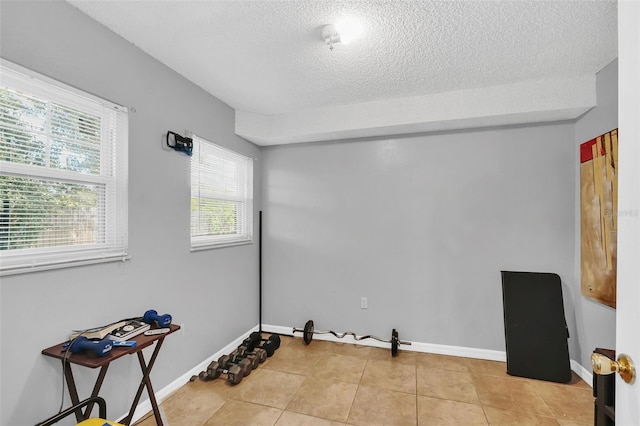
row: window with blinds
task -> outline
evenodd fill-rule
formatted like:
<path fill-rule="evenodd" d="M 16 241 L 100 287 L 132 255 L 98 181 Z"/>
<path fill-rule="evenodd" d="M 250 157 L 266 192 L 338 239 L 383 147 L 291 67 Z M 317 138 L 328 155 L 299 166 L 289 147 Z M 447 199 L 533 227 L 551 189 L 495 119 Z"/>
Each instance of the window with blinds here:
<path fill-rule="evenodd" d="M 253 234 L 253 159 L 225 149 L 199 137 L 193 135 L 193 151 L 191 162 L 191 250 L 197 250 L 252 242 Z"/>
<path fill-rule="evenodd" d="M 122 260 L 127 257 L 128 234 L 127 223 L 127 184 L 128 120 L 127 109 L 60 83 L 6 61 L 2 60 L 0 68 L 0 271 L 2 275 L 105 261 Z"/>

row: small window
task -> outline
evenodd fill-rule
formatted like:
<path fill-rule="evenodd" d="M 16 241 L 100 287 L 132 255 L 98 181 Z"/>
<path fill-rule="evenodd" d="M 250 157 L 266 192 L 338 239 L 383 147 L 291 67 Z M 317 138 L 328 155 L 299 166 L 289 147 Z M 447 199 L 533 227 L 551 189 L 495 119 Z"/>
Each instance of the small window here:
<path fill-rule="evenodd" d="M 253 159 L 218 146 L 204 139 L 193 135 L 193 154 L 191 160 L 191 249 L 195 250 L 247 243 L 253 242 Z"/>
<path fill-rule="evenodd" d="M 0 64 L 0 247 L 0 275 L 99 262 L 121 260 L 127 257 L 128 236 L 127 221 L 127 168 L 128 120 L 126 108 L 108 102 L 3 60 Z"/>

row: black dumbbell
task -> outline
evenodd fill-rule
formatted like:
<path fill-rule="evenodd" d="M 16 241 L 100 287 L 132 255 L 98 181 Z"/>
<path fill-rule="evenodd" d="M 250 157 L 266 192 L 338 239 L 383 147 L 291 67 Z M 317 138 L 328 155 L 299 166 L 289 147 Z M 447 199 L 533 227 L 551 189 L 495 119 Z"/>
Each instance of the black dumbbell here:
<path fill-rule="evenodd" d="M 279 335 L 278 334 L 274 334 L 270 335 L 268 339 L 263 339 L 260 332 L 252 332 L 250 336 L 263 342 L 270 341 L 274 342 L 275 344 L 275 349 L 278 349 L 280 346 L 281 340 Z"/>
<path fill-rule="evenodd" d="M 246 350 L 250 352 L 257 348 L 262 349 L 266 352 L 268 357 L 272 356 L 277 348 L 278 344 L 279 336 L 275 335 L 272 336 L 268 339 L 264 340 L 264 344 L 260 345 L 263 339 L 261 339 L 259 334 L 253 334 L 248 337 L 240 344 L 248 349 Z"/>
<path fill-rule="evenodd" d="M 222 368 L 218 362 L 212 361 L 207 367 L 206 371 L 202 371 L 199 375 L 200 379 L 205 381 L 212 380 L 218 378 L 222 374 L 226 374 L 228 382 L 235 385 L 241 382 L 244 376 L 240 367 L 236 365 L 231 365 L 228 369 Z"/>
<path fill-rule="evenodd" d="M 256 369 L 260 363 L 260 359 L 256 356 L 248 353 L 245 351 L 241 351 L 239 347 L 229 354 L 230 362 L 237 364 L 243 360 L 250 360 L 252 369 Z"/>
<path fill-rule="evenodd" d="M 243 340 L 239 347 L 244 347 L 247 352 L 253 352 L 260 343 L 260 341 L 253 336 L 249 336 Z M 262 348 L 266 352 L 268 357 L 272 355 L 275 350 L 275 345 L 271 342 L 268 347 Z"/>
<path fill-rule="evenodd" d="M 268 357 L 270 357 L 274 354 L 276 349 L 276 344 L 272 341 L 264 342 L 261 346 L 259 341 L 251 340 L 252 339 L 247 339 L 242 343 L 242 347 L 245 347 L 248 352 L 254 351 L 258 349 L 261 349 L 265 351 Z"/>
<path fill-rule="evenodd" d="M 262 339 L 260 332 L 252 332 L 240 345 L 249 348 L 260 346 L 260 342 L 270 342 L 269 345 L 273 345 L 275 351 L 280 345 L 280 339 L 279 335 L 272 335 L 267 339 Z M 271 356 L 271 354 L 268 355 Z"/>
<path fill-rule="evenodd" d="M 253 368 L 251 360 L 245 358 L 240 360 L 239 362 L 232 362 L 230 355 L 223 355 L 218 359 L 218 363 L 221 368 L 230 368 L 230 366 L 236 365 L 241 368 L 242 373 L 244 377 L 248 376 L 251 372 Z"/>
<path fill-rule="evenodd" d="M 267 354 L 265 350 L 260 348 L 255 349 L 255 351 L 249 351 L 247 347 L 243 346 L 240 346 L 236 349 L 232 353 L 236 352 L 240 357 L 253 357 L 257 359 L 258 363 L 262 363 L 267 359 Z"/>

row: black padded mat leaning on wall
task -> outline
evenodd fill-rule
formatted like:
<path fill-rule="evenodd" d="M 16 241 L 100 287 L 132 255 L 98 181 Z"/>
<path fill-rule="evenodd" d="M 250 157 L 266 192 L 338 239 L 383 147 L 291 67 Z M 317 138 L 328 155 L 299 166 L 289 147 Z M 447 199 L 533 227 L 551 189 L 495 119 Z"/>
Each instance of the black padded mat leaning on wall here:
<path fill-rule="evenodd" d="M 507 363 L 507 373 L 510 375 L 557 382 L 566 383 L 571 380 L 571 372 L 568 348 L 568 339 L 569 335 L 564 314 L 561 280 L 557 274 L 546 273 L 501 271 L 502 279 L 504 322 Z"/>

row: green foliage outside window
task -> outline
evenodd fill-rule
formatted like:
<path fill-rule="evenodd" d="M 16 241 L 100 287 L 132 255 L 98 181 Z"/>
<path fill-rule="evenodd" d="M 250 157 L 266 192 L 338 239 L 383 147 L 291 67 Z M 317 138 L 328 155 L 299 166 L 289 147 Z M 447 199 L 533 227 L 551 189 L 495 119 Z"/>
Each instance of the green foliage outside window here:
<path fill-rule="evenodd" d="M 101 118 L 64 106 L 46 102 L 28 95 L 0 88 L 0 161 L 94 175 L 100 174 L 100 154 Z M 96 233 L 95 213 L 104 194 L 101 185 L 67 182 L 44 178 L 34 178 L 8 174 L 3 171 L 0 177 L 0 250 L 7 250 L 64 245 L 89 244 L 95 243 Z"/>
<path fill-rule="evenodd" d="M 197 218 L 198 229 L 192 225 L 192 236 L 207 235 L 234 235 L 239 233 L 237 220 L 238 214 L 239 203 L 234 201 L 212 200 L 200 199 L 193 197 L 191 200 L 191 211 L 194 218 Z"/>

